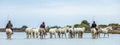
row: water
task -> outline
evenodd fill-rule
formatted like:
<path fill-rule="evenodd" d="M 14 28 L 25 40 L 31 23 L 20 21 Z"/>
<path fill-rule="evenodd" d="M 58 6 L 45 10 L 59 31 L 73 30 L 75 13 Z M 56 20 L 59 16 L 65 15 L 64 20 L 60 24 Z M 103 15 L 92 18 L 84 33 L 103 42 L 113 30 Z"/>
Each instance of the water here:
<path fill-rule="evenodd" d="M 104 38 L 102 33 L 101 38 L 97 39 L 91 39 L 91 34 L 89 33 L 85 33 L 83 38 L 82 39 L 76 38 L 72 39 L 64 38 L 56 38 L 50 39 L 48 34 L 46 38 L 47 39 L 38 39 L 40 38 L 36 39 L 31 38 L 33 39 L 26 39 L 26 34 L 23 32 L 14 32 L 13 36 L 12 34 L 12 39 L 11 40 L 7 40 L 6 38 L 6 34 L 4 32 L 0 32 L 0 45 L 120 45 L 120 34 L 110 34 L 110 37 L 108 38 L 106 37 Z"/>

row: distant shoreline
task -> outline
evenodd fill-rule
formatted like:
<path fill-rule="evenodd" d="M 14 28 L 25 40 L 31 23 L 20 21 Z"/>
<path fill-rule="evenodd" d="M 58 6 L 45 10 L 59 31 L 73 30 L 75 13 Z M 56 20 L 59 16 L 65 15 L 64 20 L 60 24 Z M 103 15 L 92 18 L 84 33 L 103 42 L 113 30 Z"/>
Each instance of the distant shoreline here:
<path fill-rule="evenodd" d="M 25 30 L 21 28 L 13 28 L 13 31 L 16 32 L 24 32 Z M 0 32 L 5 32 L 5 28 L 0 28 Z"/>

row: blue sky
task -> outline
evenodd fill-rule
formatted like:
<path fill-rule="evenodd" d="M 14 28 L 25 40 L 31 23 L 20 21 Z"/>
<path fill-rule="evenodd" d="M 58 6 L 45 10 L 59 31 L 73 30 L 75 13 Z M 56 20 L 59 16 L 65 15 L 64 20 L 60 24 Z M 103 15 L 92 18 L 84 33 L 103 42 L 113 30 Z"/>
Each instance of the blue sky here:
<path fill-rule="evenodd" d="M 0 0 L 0 27 L 5 27 L 6 24 L 8 20 L 7 18 L 9 14 L 9 19 L 13 21 L 12 22 L 14 25 L 14 27 L 21 27 L 22 25 L 26 25 L 30 27 L 39 27 L 39 25 L 43 22 L 41 21 L 45 21 L 46 25 L 48 26 L 52 26 L 56 25 L 61 26 L 77 24 L 81 23 L 82 20 L 88 20 L 88 22 L 92 23 L 92 20 L 95 20 L 97 23 L 98 24 L 104 24 L 115 23 L 119 23 L 120 25 L 120 0 Z M 93 18 L 94 16 L 94 19 Z"/>

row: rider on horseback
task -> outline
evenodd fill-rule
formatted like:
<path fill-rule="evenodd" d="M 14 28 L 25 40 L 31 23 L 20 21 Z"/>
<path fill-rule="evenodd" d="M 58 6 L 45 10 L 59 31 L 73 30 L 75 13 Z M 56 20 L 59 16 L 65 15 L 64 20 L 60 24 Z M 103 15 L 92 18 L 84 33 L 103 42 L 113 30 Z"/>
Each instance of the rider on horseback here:
<path fill-rule="evenodd" d="M 41 25 L 40 24 L 40 28 L 41 28 L 45 29 L 46 32 L 45 25 L 45 23 L 43 21 Z"/>
<path fill-rule="evenodd" d="M 10 20 L 9 20 L 7 24 L 5 29 L 10 28 L 12 31 L 12 35 L 13 33 L 13 29 L 12 28 L 13 26 Z"/>
<path fill-rule="evenodd" d="M 96 21 L 93 21 L 91 28 L 94 28 L 98 31 L 97 27 L 96 29 L 97 25 L 95 22 Z"/>
<path fill-rule="evenodd" d="M 42 24 L 41 23 L 40 28 L 44 28 L 45 30 L 45 23 L 43 21 Z"/>

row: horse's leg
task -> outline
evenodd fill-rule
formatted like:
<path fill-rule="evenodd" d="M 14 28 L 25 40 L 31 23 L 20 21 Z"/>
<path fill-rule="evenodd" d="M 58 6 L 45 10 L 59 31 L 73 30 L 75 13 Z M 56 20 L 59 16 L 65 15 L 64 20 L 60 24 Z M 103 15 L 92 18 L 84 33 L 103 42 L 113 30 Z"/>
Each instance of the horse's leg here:
<path fill-rule="evenodd" d="M 36 34 L 37 36 L 38 39 L 38 35 L 39 35 L 38 33 Z"/>
<path fill-rule="evenodd" d="M 52 33 L 50 33 L 50 38 L 52 38 Z"/>
<path fill-rule="evenodd" d="M 31 38 L 31 34 L 28 34 L 28 38 Z"/>
<path fill-rule="evenodd" d="M 44 36 L 43 32 L 42 31 L 42 40 Z"/>
<path fill-rule="evenodd" d="M 78 39 L 79 37 L 79 31 L 78 33 Z"/>
<path fill-rule="evenodd" d="M 73 38 L 73 34 L 71 32 L 70 37 L 71 38 Z"/>
<path fill-rule="evenodd" d="M 66 32 L 65 34 L 65 38 L 68 38 L 66 36 Z"/>
<path fill-rule="evenodd" d="M 41 39 L 41 36 L 40 31 L 38 35 Z"/>
<path fill-rule="evenodd" d="M 30 38 L 30 34 L 28 34 L 27 36 L 28 40 Z"/>
<path fill-rule="evenodd" d="M 75 38 L 75 33 L 72 33 L 72 38 Z"/>
<path fill-rule="evenodd" d="M 36 38 L 38 38 L 38 33 L 36 33 Z"/>
<path fill-rule="evenodd" d="M 78 38 L 80 38 L 80 32 L 78 32 Z"/>
<path fill-rule="evenodd" d="M 40 39 L 42 39 L 42 35 L 40 31 L 40 35 L 39 33 L 40 37 Z"/>
<path fill-rule="evenodd" d="M 9 38 L 7 39 L 11 39 L 11 34 L 8 34 L 8 36 Z"/>
<path fill-rule="evenodd" d="M 54 35 L 56 39 L 56 34 L 54 34 Z"/>
<path fill-rule="evenodd" d="M 99 38 L 99 33 L 97 33 L 97 38 Z"/>
<path fill-rule="evenodd" d="M 31 34 L 32 33 L 28 32 L 27 32 L 26 36 L 27 34 L 27 39 L 30 38 L 31 38 Z"/>
<path fill-rule="evenodd" d="M 7 39 L 9 39 L 8 36 L 7 34 Z"/>
<path fill-rule="evenodd" d="M 73 35 L 71 29 L 69 33 L 70 34 L 70 38 L 73 38 Z"/>
<path fill-rule="evenodd" d="M 83 36 L 83 32 L 81 32 L 81 39 Z"/>
<path fill-rule="evenodd" d="M 45 38 L 46 34 L 47 36 L 46 30 L 43 30 L 43 35 L 45 40 Z"/>
<path fill-rule="evenodd" d="M 95 36 L 97 39 L 98 37 L 98 31 Z"/>
<path fill-rule="evenodd" d="M 70 33 L 70 38 L 73 38 L 72 33 Z"/>
<path fill-rule="evenodd" d="M 73 38 L 73 34 L 71 30 L 70 33 L 70 38 Z"/>
<path fill-rule="evenodd" d="M 98 35 L 100 39 L 100 31 L 98 34 Z"/>
<path fill-rule="evenodd" d="M 68 38 L 70 38 L 70 33 L 68 33 Z"/>
<path fill-rule="evenodd" d="M 92 38 L 94 39 L 94 31 L 92 34 Z"/>
<path fill-rule="evenodd" d="M 33 38 L 36 38 L 36 33 L 34 31 L 34 35 Z"/>
<path fill-rule="evenodd" d="M 80 32 L 78 32 L 78 38 L 80 38 Z"/>
<path fill-rule="evenodd" d="M 99 31 L 97 36 L 98 36 L 99 39 L 100 37 L 100 33 Z"/>
<path fill-rule="evenodd" d="M 93 37 L 95 40 L 95 36 L 96 36 L 94 32 Z"/>
<path fill-rule="evenodd" d="M 30 33 L 30 38 L 32 38 L 32 33 Z"/>
<path fill-rule="evenodd" d="M 44 40 L 46 37 L 46 31 L 44 34 Z"/>
<path fill-rule="evenodd" d="M 33 33 L 33 38 L 35 38 L 35 33 L 33 31 L 32 35 Z"/>
<path fill-rule="evenodd" d="M 96 36 L 95 32 L 93 36 L 94 36 L 94 40 Z"/>
<path fill-rule="evenodd" d="M 94 38 L 99 38 L 97 36 L 97 32 L 94 33 Z"/>
<path fill-rule="evenodd" d="M 42 39 L 42 35 L 41 34 L 40 39 Z"/>
<path fill-rule="evenodd" d="M 44 32 L 42 30 L 41 34 L 41 38 L 42 40 L 44 36 Z"/>
<path fill-rule="evenodd" d="M 97 36 L 97 31 L 95 34 L 95 38 L 99 38 Z"/>
<path fill-rule="evenodd" d="M 60 33 L 58 31 L 58 35 L 60 39 Z"/>
<path fill-rule="evenodd" d="M 10 39 L 10 33 L 7 33 L 7 39 Z"/>
<path fill-rule="evenodd" d="M 69 34 L 69 38 L 72 38 L 71 35 L 70 31 Z"/>
<path fill-rule="evenodd" d="M 8 39 L 10 39 L 9 33 L 8 35 Z"/>
<path fill-rule="evenodd" d="M 63 35 L 62 33 L 62 37 L 63 39 Z"/>
<path fill-rule="evenodd" d="M 46 32 L 44 35 L 44 40 L 45 38 Z"/>
<path fill-rule="evenodd" d="M 105 38 L 105 34 L 104 32 L 104 36 Z"/>
<path fill-rule="evenodd" d="M 9 37 L 8 33 L 6 33 L 7 37 L 8 40 L 9 38 Z"/>
<path fill-rule="evenodd" d="M 95 33 L 93 33 L 92 36 L 93 40 L 95 37 Z"/>
<path fill-rule="evenodd" d="M 45 39 L 45 34 L 43 34 L 43 39 Z"/>
<path fill-rule="evenodd" d="M 26 31 L 26 37 L 28 40 L 29 36 L 28 33 Z"/>
<path fill-rule="evenodd" d="M 40 36 L 40 40 L 42 38 L 41 31 L 40 34 L 39 33 Z"/>
<path fill-rule="evenodd" d="M 10 35 L 10 40 L 11 38 L 12 32 Z"/>
<path fill-rule="evenodd" d="M 42 35 L 40 33 L 40 39 L 42 39 Z"/>
<path fill-rule="evenodd" d="M 93 36 L 93 40 L 94 38 L 94 32 L 92 36 Z"/>
<path fill-rule="evenodd" d="M 107 33 L 108 35 L 109 38 L 109 33 Z"/>
<path fill-rule="evenodd" d="M 77 31 L 76 33 L 76 37 L 77 37 L 78 33 Z"/>
<path fill-rule="evenodd" d="M 80 38 L 82 38 L 82 32 L 80 30 Z"/>
<path fill-rule="evenodd" d="M 74 39 L 76 34 L 74 33 L 73 33 L 73 37 Z"/>

